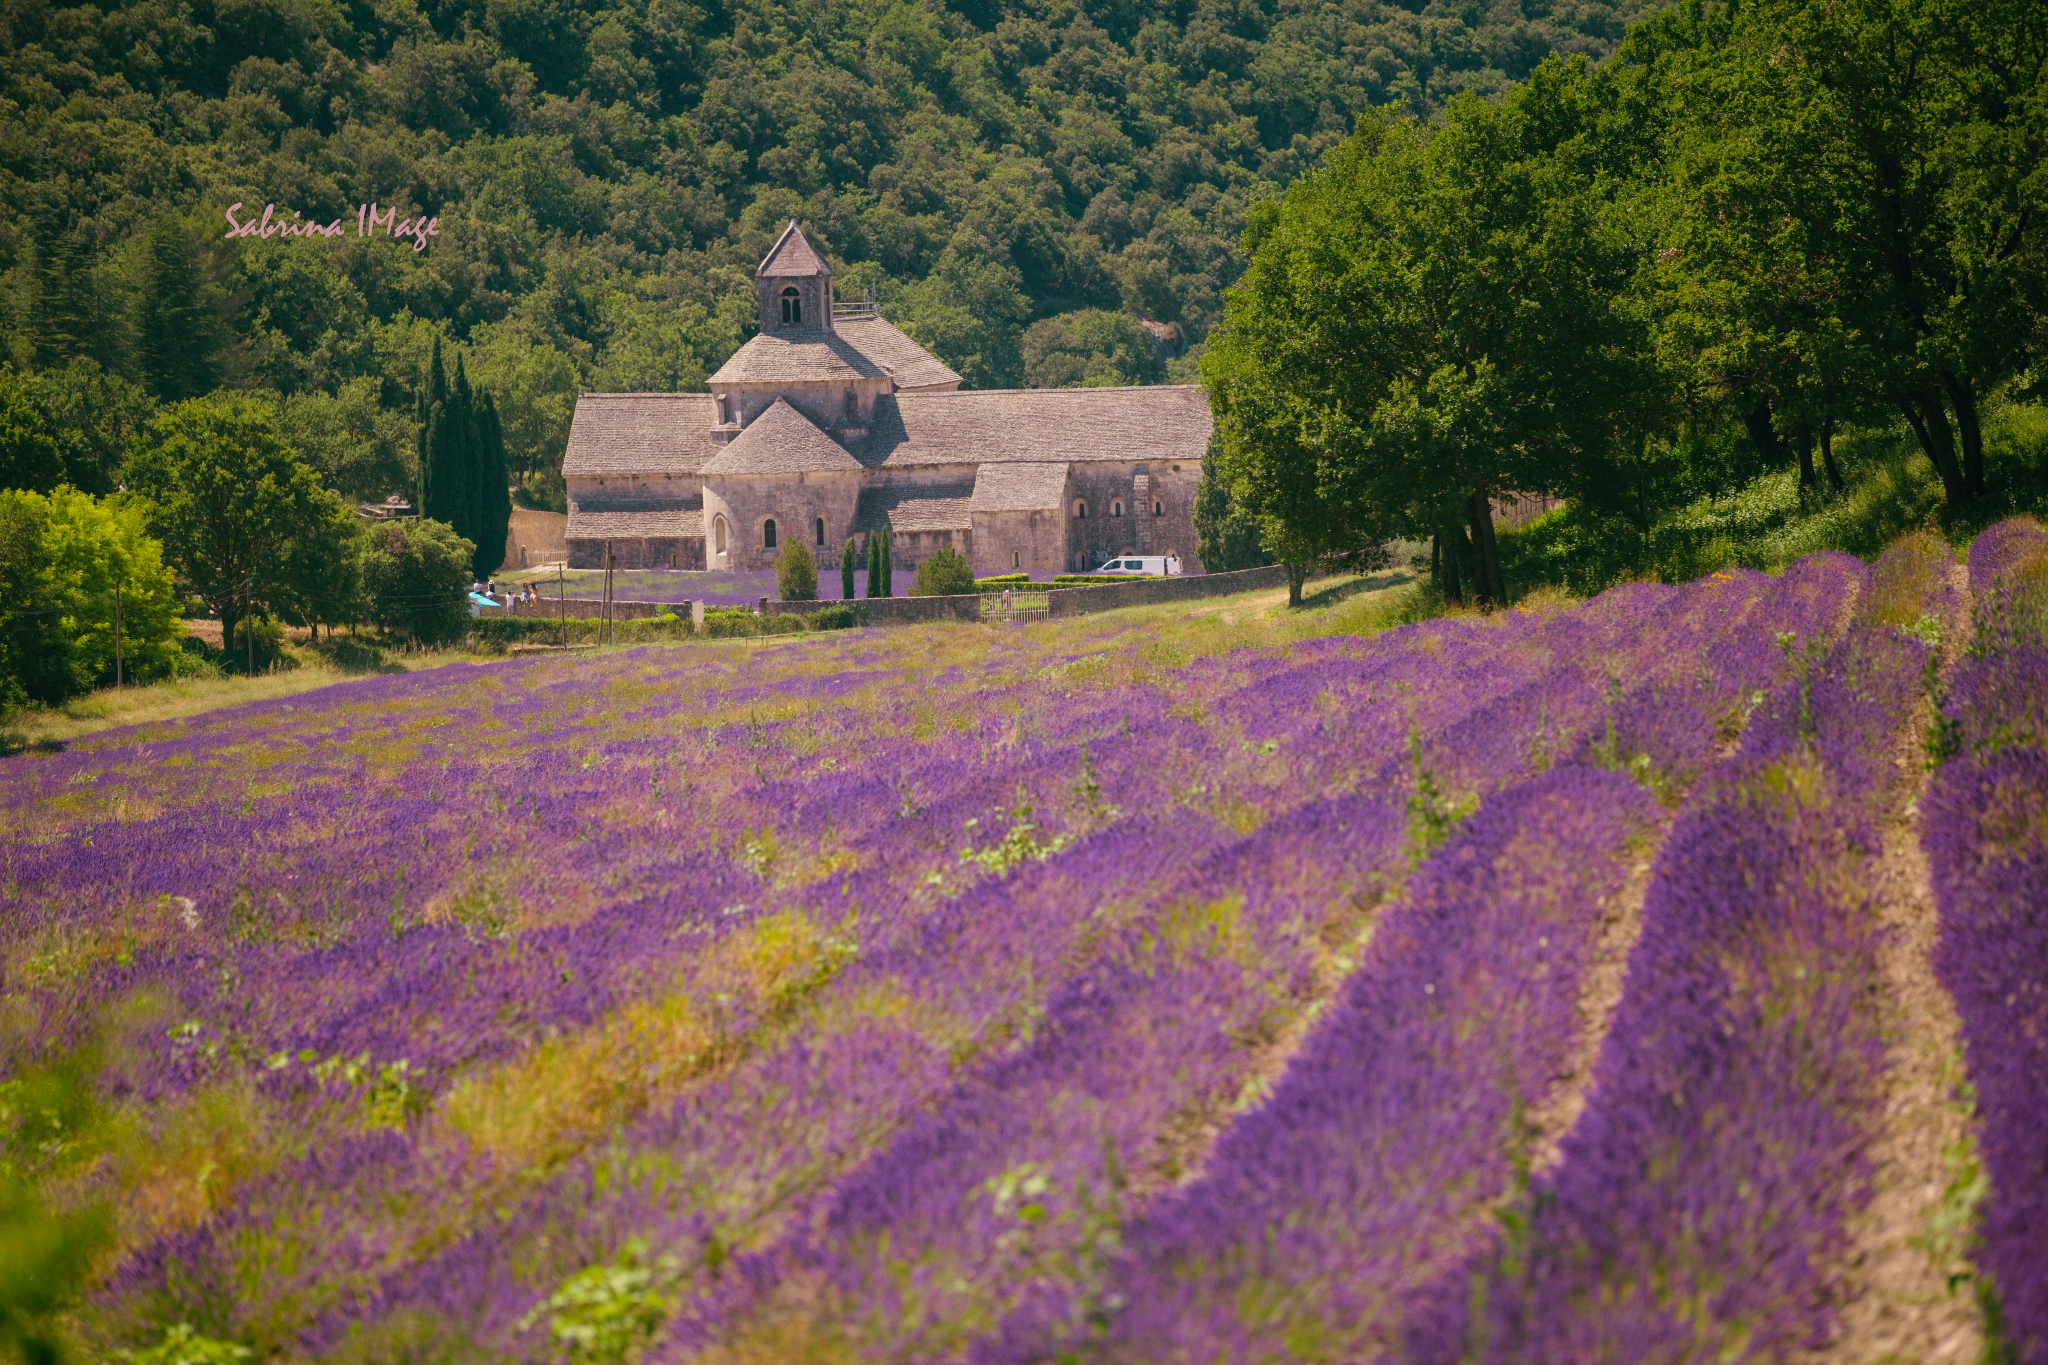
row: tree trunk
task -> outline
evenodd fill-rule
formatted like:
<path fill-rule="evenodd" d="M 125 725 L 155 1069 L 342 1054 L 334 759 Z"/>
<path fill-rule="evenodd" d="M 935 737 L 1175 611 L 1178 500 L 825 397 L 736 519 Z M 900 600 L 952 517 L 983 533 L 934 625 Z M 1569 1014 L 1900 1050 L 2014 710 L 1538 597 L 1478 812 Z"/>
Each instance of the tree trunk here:
<path fill-rule="evenodd" d="M 1837 493 L 1845 490 L 1845 483 L 1835 460 L 1832 449 L 1832 418 L 1824 418 L 1821 425 L 1820 440 L 1823 467 L 1830 484 Z"/>
<path fill-rule="evenodd" d="M 1937 394 L 1917 394 L 1897 397 L 1896 401 L 1942 481 L 1948 506 L 1953 510 L 1963 505 L 1965 495 L 1946 419 Z"/>
<path fill-rule="evenodd" d="M 1777 467 L 1784 455 L 1783 441 L 1776 432 L 1771 419 L 1771 408 L 1768 400 L 1761 400 L 1743 414 L 1745 425 L 1761 460 L 1761 468 L 1766 471 Z"/>
<path fill-rule="evenodd" d="M 1985 481 L 1982 435 L 1975 399 L 1973 383 L 1968 376 L 1959 376 L 1943 370 L 1943 382 L 1955 410 L 1962 447 L 1962 477 L 1966 496 L 1973 499 L 1983 496 Z"/>
<path fill-rule="evenodd" d="M 1818 482 L 1813 460 L 1813 435 L 1808 422 L 1800 421 L 1795 437 L 1799 472 L 1799 482 L 1802 489 L 1811 488 Z"/>
<path fill-rule="evenodd" d="M 1462 525 L 1450 524 L 1439 530 L 1437 538 L 1442 548 L 1440 583 L 1447 603 L 1459 606 L 1465 605 L 1465 597 L 1463 580 L 1469 576 L 1470 550 Z"/>
<path fill-rule="evenodd" d="M 1299 607 L 1302 602 L 1302 589 L 1309 572 L 1309 565 L 1295 561 L 1286 561 L 1285 566 L 1288 575 L 1289 597 L 1288 606 Z"/>
<path fill-rule="evenodd" d="M 1473 490 L 1470 499 L 1475 558 L 1475 583 L 1481 608 L 1495 609 L 1506 605 L 1506 596 L 1499 563 L 1498 545 L 1494 532 L 1488 491 L 1482 488 Z"/>

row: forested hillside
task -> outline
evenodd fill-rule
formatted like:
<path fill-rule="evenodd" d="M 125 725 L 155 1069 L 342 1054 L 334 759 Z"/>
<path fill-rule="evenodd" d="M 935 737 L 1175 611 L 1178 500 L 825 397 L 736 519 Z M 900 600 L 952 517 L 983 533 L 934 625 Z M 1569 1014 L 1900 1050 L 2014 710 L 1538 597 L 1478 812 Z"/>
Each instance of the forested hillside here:
<path fill-rule="evenodd" d="M 466 350 L 471 378 L 498 397 L 513 465 L 533 469 L 558 456 L 576 389 L 692 388 L 747 334 L 752 311 L 745 278 L 784 219 L 797 214 L 842 270 L 842 296 L 873 289 L 901 322 L 979 386 L 1152 380 L 1207 333 L 1241 264 L 1238 241 L 1248 201 L 1304 170 L 1372 105 L 1432 112 L 1458 91 L 1498 89 L 1554 49 L 1602 55 L 1619 39 L 1625 14 L 1608 0 L 1407 6 L 1375 0 L 1090 0 L 1086 3 L 705 0 L 144 0 L 101 8 L 20 0 L 0 23 L 0 254 L 14 391 L 54 429 L 71 482 L 107 489 L 127 432 L 158 402 L 225 385 L 273 394 L 283 432 L 350 496 L 410 487 L 416 389 L 435 335 Z M 346 221 L 340 236 L 226 239 L 225 209 L 239 200 L 238 219 Z M 359 204 L 440 221 L 427 246 L 355 232 Z M 1163 355 L 1141 343 L 1140 319 L 1171 326 Z"/>

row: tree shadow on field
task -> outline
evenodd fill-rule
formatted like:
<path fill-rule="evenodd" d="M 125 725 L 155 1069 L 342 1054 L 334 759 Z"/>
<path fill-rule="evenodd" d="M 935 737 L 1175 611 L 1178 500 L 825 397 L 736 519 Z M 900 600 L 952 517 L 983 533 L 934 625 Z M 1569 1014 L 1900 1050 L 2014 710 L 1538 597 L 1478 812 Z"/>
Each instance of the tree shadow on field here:
<path fill-rule="evenodd" d="M 311 652 L 336 669 L 350 674 L 388 674 L 406 671 L 405 667 L 389 657 L 380 641 L 352 634 L 338 636 L 331 635 L 321 640 L 300 642 L 299 648 Z"/>
<path fill-rule="evenodd" d="M 1412 571 L 1396 569 L 1334 583 L 1313 591 L 1304 591 L 1300 608 L 1304 611 L 1324 610 L 1335 606 L 1359 594 L 1400 586 L 1414 581 L 1416 575 Z"/>

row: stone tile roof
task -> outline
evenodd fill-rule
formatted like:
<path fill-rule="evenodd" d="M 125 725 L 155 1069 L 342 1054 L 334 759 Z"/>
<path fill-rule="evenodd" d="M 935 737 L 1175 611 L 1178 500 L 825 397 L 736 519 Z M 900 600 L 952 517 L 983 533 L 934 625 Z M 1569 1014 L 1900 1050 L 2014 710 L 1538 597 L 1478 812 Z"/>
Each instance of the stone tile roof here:
<path fill-rule="evenodd" d="M 793 277 L 831 274 L 829 265 L 810 244 L 795 219 L 791 219 L 781 236 L 757 269 L 757 277 Z"/>
<path fill-rule="evenodd" d="M 700 468 L 705 477 L 826 472 L 858 472 L 864 467 L 845 449 L 779 396 L 776 401 Z"/>
<path fill-rule="evenodd" d="M 944 390 L 957 388 L 962 381 L 961 376 L 884 318 L 873 316 L 840 318 L 835 321 L 836 331 L 879 368 L 890 375 L 899 391 Z"/>
<path fill-rule="evenodd" d="M 837 332 L 808 328 L 758 334 L 747 342 L 712 375 L 709 383 L 714 390 L 723 384 L 827 382 L 856 378 L 883 378 L 885 370 Z"/>
<path fill-rule="evenodd" d="M 883 398 L 877 404 L 871 432 L 858 453 L 865 466 L 905 467 L 1023 462 L 1041 463 L 1198 461 L 1204 457 L 1213 423 L 1205 394 L 1196 386 L 1134 387 L 905 393 Z"/>
<path fill-rule="evenodd" d="M 712 397 L 705 393 L 586 393 L 579 396 L 564 457 L 563 472 L 566 477 L 647 474 L 695 474 L 718 448 L 711 442 L 710 429 L 715 419 Z"/>
<path fill-rule="evenodd" d="M 969 509 L 974 512 L 1023 512 L 1061 509 L 1069 467 L 1067 463 L 986 463 L 978 468 Z"/>
<path fill-rule="evenodd" d="M 879 486 L 864 488 L 860 492 L 852 529 L 856 534 L 884 530 L 895 532 L 965 530 L 971 528 L 970 503 L 975 485 L 971 483 L 922 486 Z"/>
<path fill-rule="evenodd" d="M 704 523 L 701 505 L 691 506 L 678 502 L 607 503 L 596 505 L 585 502 L 571 506 L 565 540 L 700 539 L 704 536 Z"/>

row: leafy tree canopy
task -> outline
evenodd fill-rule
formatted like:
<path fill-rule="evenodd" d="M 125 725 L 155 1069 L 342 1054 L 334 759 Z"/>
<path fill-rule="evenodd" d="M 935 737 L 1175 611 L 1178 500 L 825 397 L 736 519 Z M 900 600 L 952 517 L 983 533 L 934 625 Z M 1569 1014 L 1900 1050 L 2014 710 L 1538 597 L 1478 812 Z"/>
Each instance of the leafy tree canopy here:
<path fill-rule="evenodd" d="M 413 421 L 431 338 L 463 346 L 472 384 L 497 398 L 509 467 L 535 485 L 559 458 L 577 389 L 696 387 L 753 326 L 749 275 L 787 216 L 800 216 L 840 270 L 843 297 L 872 288 L 900 321 L 977 386 L 1026 383 L 1023 335 L 1034 320 L 1088 308 L 1171 324 L 1198 344 L 1243 264 L 1237 238 L 1254 197 L 1301 174 L 1368 109 L 1392 105 L 1428 116 L 1462 92 L 1498 92 L 1551 51 L 1610 52 L 1635 0 L 1449 10 L 1387 0 L 986 2 L 982 0 L 740 0 L 712 5 L 679 0 L 438 0 L 398 5 L 57 3 L 10 10 L 0 51 L 0 112 L 15 133 L 0 145 L 0 307 L 14 364 L 58 372 L 84 361 L 170 403 L 223 386 L 343 402 L 291 429 L 327 480 L 351 498 L 411 490 L 418 473 L 361 402 L 367 384 L 383 410 Z M 265 204 L 346 228 L 339 237 L 224 240 L 226 208 L 259 221 Z M 353 235 L 358 204 L 440 220 L 428 249 Z M 68 465 L 79 487 L 112 490 Z"/>

